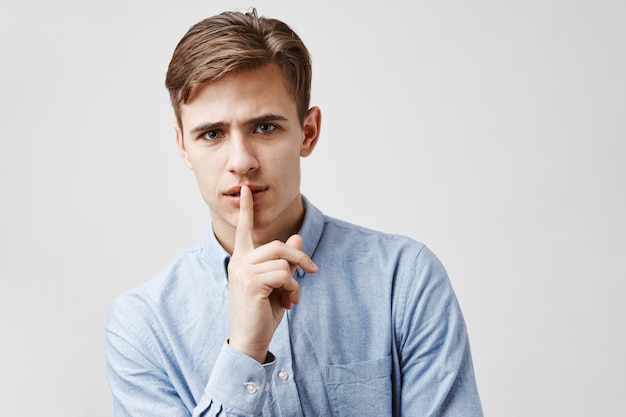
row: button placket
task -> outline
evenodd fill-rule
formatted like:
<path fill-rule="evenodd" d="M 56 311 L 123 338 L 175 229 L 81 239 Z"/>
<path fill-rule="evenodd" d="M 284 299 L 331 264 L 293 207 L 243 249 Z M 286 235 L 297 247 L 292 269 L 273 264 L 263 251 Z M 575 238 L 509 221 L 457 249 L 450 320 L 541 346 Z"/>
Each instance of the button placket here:
<path fill-rule="evenodd" d="M 295 384 L 294 375 L 291 359 L 292 358 L 289 323 L 291 320 L 292 311 L 288 310 L 274 335 L 270 349 L 277 356 L 277 363 L 272 378 L 272 388 L 270 393 L 275 400 L 276 405 L 280 412 L 275 415 L 299 417 L 303 416 L 297 389 Z"/>

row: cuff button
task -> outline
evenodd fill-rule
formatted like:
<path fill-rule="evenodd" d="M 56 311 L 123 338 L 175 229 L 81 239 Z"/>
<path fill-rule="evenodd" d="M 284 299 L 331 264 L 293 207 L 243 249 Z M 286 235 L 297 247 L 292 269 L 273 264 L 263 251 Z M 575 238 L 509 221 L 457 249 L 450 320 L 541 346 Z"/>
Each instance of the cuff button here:
<path fill-rule="evenodd" d="M 247 393 L 250 394 L 254 394 L 257 392 L 258 388 L 256 384 L 252 382 L 248 382 L 244 384 L 246 388 Z"/>

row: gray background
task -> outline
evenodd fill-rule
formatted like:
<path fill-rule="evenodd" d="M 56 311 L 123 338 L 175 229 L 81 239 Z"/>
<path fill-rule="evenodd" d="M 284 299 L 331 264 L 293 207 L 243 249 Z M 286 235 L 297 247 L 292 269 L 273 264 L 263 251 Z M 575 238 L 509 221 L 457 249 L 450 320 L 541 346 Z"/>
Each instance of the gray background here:
<path fill-rule="evenodd" d="M 304 3 L 285 1 L 234 2 L 200 1 L 2 1 L 0 8 L 0 190 L 2 201 L 0 209 L 0 321 L 1 337 L 0 416 L 111 416 L 111 403 L 104 372 L 103 327 L 107 312 L 116 295 L 148 279 L 201 237 L 210 221 L 192 176 L 177 155 L 171 123 L 173 118 L 162 80 L 173 49 L 188 27 L 202 18 L 225 9 L 258 7 L 259 13 L 284 19 L 299 32 L 314 57 L 313 103 L 322 108 L 324 118 L 320 146 L 304 163 L 303 192 L 328 214 L 382 230 L 406 234 L 427 243 L 446 264 L 469 326 L 478 384 L 487 416 L 623 416 L 626 368 L 624 235 L 626 231 L 626 1 L 601 1 L 387 1 L 373 6 L 357 1 L 320 0 Z"/>

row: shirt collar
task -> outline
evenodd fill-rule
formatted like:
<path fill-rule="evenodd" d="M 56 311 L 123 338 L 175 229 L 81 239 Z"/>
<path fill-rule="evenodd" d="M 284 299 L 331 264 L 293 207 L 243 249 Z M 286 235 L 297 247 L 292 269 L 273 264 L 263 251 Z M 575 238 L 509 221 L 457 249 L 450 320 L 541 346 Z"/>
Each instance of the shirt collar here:
<path fill-rule="evenodd" d="M 322 212 L 312 204 L 310 202 L 305 196 L 302 196 L 303 205 L 305 209 L 305 214 L 303 223 L 300 229 L 299 233 L 303 240 L 303 251 L 312 259 L 313 259 L 315 251 L 321 238 L 324 227 L 324 216 Z M 296 275 L 301 278 L 306 274 L 301 268 L 297 268 Z"/>

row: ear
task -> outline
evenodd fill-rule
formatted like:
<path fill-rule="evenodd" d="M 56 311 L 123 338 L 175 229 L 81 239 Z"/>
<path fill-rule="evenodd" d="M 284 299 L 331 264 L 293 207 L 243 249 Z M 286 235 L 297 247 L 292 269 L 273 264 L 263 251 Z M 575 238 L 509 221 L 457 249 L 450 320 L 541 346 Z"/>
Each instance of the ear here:
<path fill-rule="evenodd" d="M 183 136 L 182 129 L 178 122 L 174 122 L 173 125 L 175 132 L 176 141 L 177 147 L 186 165 L 193 171 L 193 167 L 189 159 L 185 146 Z"/>
<path fill-rule="evenodd" d="M 321 110 L 317 107 L 311 107 L 308 111 L 304 118 L 303 127 L 304 137 L 301 144 L 300 155 L 302 157 L 308 157 L 313 151 L 318 142 L 321 126 Z"/>

